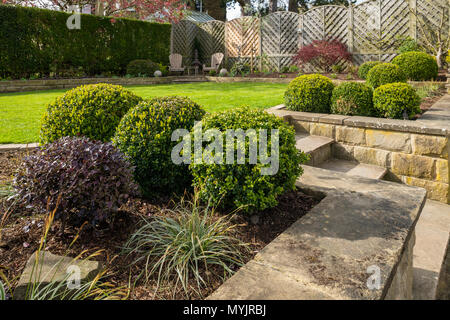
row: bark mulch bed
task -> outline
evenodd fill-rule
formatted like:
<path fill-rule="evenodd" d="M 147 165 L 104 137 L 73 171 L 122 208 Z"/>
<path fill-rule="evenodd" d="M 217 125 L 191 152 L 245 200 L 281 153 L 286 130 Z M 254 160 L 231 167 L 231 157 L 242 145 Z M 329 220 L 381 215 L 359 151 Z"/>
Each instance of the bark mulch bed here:
<path fill-rule="evenodd" d="M 155 295 L 156 279 L 151 281 L 146 286 L 136 279 L 142 269 L 137 266 L 130 267 L 133 257 L 120 255 L 121 248 L 128 238 L 138 227 L 142 217 L 149 217 L 157 215 L 163 215 L 165 210 L 172 207 L 173 202 L 169 200 L 153 203 L 140 199 L 134 199 L 127 204 L 117 216 L 111 229 L 97 230 L 87 227 L 83 228 L 79 234 L 79 238 L 71 248 L 67 248 L 78 232 L 77 228 L 67 227 L 63 236 L 59 234 L 60 225 L 59 221 L 54 221 L 47 239 L 46 249 L 54 254 L 66 255 L 74 257 L 84 250 L 95 251 L 99 249 L 104 250 L 96 259 L 108 266 L 108 280 L 118 286 L 126 287 L 131 283 L 130 299 L 150 300 L 157 299 L 198 299 L 209 295 L 220 286 L 223 282 L 220 272 L 215 273 L 213 268 L 209 274 L 208 287 L 203 289 L 200 296 L 193 292 L 187 297 L 181 289 L 174 294 L 172 286 L 161 288 Z M 250 250 L 246 256 L 246 262 L 250 261 L 258 252 L 295 222 L 312 209 L 320 201 L 297 190 L 288 193 L 280 197 L 278 206 L 253 216 L 236 215 L 232 222 L 238 225 L 235 236 L 244 242 L 250 244 Z M 5 225 L 4 229 L 0 231 L 0 268 L 10 280 L 18 280 L 29 257 L 39 246 L 45 222 L 46 215 L 32 215 L 28 209 L 17 207 Z M 8 155 L 0 154 L 0 163 L 7 165 L 0 170 L 3 176 L 10 177 L 17 166 L 20 154 L 12 153 Z M 3 198 L 3 208 L 7 201 Z M 196 288 L 193 282 L 191 288 Z"/>

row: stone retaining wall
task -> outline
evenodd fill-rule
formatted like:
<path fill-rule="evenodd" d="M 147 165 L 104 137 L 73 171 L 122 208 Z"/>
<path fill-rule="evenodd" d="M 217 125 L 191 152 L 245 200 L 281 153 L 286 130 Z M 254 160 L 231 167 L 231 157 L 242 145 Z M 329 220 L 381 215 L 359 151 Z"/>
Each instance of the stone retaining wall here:
<path fill-rule="evenodd" d="M 138 78 L 95 78 L 73 79 L 60 79 L 38 80 L 24 80 L 0 81 L 0 93 L 15 92 L 21 92 L 41 90 L 66 89 L 74 88 L 81 85 L 101 83 L 106 83 L 120 85 L 140 85 L 163 84 L 171 83 L 180 78 L 181 77 L 144 78 L 140 77 Z"/>
<path fill-rule="evenodd" d="M 313 135 L 329 137 L 337 142 L 332 146 L 333 157 L 341 159 L 376 165 L 389 169 L 386 179 L 392 181 L 405 183 L 409 185 L 425 188 L 428 192 L 428 198 L 445 203 L 450 203 L 450 177 L 449 162 L 450 144 L 449 140 L 450 132 L 450 126 L 444 127 L 438 127 L 431 122 L 410 121 L 361 117 L 294 112 L 279 108 L 270 110 L 277 115 L 282 116 L 294 126 L 298 132 L 304 132 Z"/>

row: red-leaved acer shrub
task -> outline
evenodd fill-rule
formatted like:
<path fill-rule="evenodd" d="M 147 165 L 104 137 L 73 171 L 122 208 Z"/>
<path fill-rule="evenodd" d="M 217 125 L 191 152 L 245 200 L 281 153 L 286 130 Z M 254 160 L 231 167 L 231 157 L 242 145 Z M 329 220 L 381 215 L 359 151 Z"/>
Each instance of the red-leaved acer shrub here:
<path fill-rule="evenodd" d="M 331 72 L 332 66 L 345 61 L 352 61 L 352 54 L 348 50 L 347 46 L 338 40 L 315 40 L 310 44 L 301 48 L 297 54 L 294 58 L 294 62 L 300 65 L 310 63 L 317 67 L 319 67 L 322 71 L 327 73 Z"/>

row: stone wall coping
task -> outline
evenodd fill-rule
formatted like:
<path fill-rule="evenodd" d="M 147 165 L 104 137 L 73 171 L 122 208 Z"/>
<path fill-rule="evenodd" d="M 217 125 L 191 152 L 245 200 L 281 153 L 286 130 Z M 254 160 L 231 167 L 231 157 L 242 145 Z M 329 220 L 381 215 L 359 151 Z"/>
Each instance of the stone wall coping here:
<path fill-rule="evenodd" d="M 39 143 L 30 143 L 26 144 L 0 144 L 0 154 L 1 152 L 16 151 L 20 151 L 31 150 L 36 148 L 39 147 Z"/>
<path fill-rule="evenodd" d="M 285 118 L 287 117 L 299 121 L 316 122 L 350 126 L 348 127 L 367 128 L 412 133 L 445 136 L 450 136 L 450 126 L 436 126 L 436 124 L 432 122 L 416 120 L 418 121 L 379 118 L 355 116 L 346 116 L 330 114 L 325 114 L 302 112 L 290 111 L 278 105 L 276 109 L 272 108 L 268 109 L 269 112 L 281 117 Z"/>
<path fill-rule="evenodd" d="M 242 268 L 211 295 L 208 300 L 272 300 L 348 299 L 357 300 L 394 298 L 399 299 L 407 299 L 412 293 L 412 279 L 409 273 L 412 269 L 412 257 L 408 257 L 404 266 L 406 253 L 414 244 L 414 230 L 423 208 L 426 198 L 426 192 L 423 188 L 411 187 L 395 183 L 351 176 L 337 172 L 312 167 L 304 166 L 304 173 L 297 183 L 297 187 L 309 194 L 326 196 L 320 203 L 257 254 L 255 258 Z M 367 268 L 375 265 L 381 269 L 381 290 L 368 290 L 366 283 L 369 276 Z"/>

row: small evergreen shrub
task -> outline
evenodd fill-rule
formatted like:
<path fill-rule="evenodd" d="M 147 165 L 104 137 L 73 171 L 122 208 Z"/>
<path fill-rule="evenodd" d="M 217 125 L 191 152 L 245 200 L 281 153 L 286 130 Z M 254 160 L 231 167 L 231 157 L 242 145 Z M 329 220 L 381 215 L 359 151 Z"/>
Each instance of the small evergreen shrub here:
<path fill-rule="evenodd" d="M 414 52 L 421 51 L 421 49 L 417 41 L 410 37 L 407 37 L 407 38 L 403 40 L 400 46 L 397 51 L 397 53 L 400 55 L 409 52 Z"/>
<path fill-rule="evenodd" d="M 195 121 L 200 121 L 205 113 L 199 105 L 187 98 L 181 97 L 164 97 L 144 101 L 125 115 L 119 125 L 112 143 L 130 157 L 132 163 L 135 167 L 135 179 L 140 186 L 144 197 L 149 198 L 173 192 L 180 192 L 191 185 L 192 180 L 187 165 L 177 165 L 172 161 L 171 154 L 172 150 L 179 142 L 171 141 L 172 133 L 177 129 L 186 129 L 188 133 L 194 125 Z"/>
<path fill-rule="evenodd" d="M 394 59 L 392 63 L 398 65 L 401 69 L 406 75 L 409 80 L 418 81 L 425 81 L 435 79 L 438 75 L 438 65 L 436 60 L 434 57 L 423 52 L 408 52 L 398 56 Z"/>
<path fill-rule="evenodd" d="M 20 167 L 14 181 L 14 186 L 18 200 L 40 213 L 46 213 L 48 209 L 52 210 L 57 209 L 55 218 L 78 226 L 86 220 L 94 226 L 98 223 L 110 220 L 118 209 L 127 202 L 129 198 L 137 193 L 137 187 L 133 181 L 133 170 L 127 158 L 109 143 L 104 144 L 84 137 L 64 137 L 41 148 L 40 152 L 25 158 Z"/>
<path fill-rule="evenodd" d="M 345 82 L 333 89 L 331 112 L 336 114 L 349 115 L 371 116 L 374 115 L 372 98 L 373 94 L 373 89 L 362 83 L 350 82 Z"/>
<path fill-rule="evenodd" d="M 281 119 L 260 110 L 253 110 L 246 107 L 208 115 L 202 121 L 202 130 L 218 129 L 223 146 L 223 154 L 218 156 L 212 164 L 205 161 L 201 163 L 196 163 L 194 154 L 190 168 L 194 178 L 194 184 L 199 190 L 200 197 L 204 201 L 209 201 L 215 207 L 224 207 L 228 209 L 234 209 L 238 208 L 247 213 L 256 212 L 276 206 L 278 196 L 295 188 L 295 181 L 304 171 L 299 165 L 306 162 L 308 157 L 296 149 L 295 130 Z M 278 163 L 266 164 L 261 163 L 262 158 L 259 143 L 261 138 L 260 129 L 267 129 L 267 154 Z M 231 140 L 226 137 L 227 130 L 237 130 L 242 129 L 245 134 L 249 129 L 254 129 L 253 136 L 250 132 L 245 141 L 243 137 L 239 139 L 235 137 Z M 258 146 L 259 155 L 257 163 L 251 162 L 249 135 Z M 272 129 L 279 129 L 279 152 L 272 151 Z M 232 140 L 234 151 L 234 163 L 230 164 L 227 160 L 227 146 Z M 278 165 L 278 170 L 268 175 L 262 174 L 272 165 Z M 238 148 L 240 151 L 247 150 L 239 157 L 236 149 L 238 145 L 245 149 Z M 196 134 L 198 126 L 194 126 L 192 135 Z M 275 159 L 278 154 L 279 162 Z"/>
<path fill-rule="evenodd" d="M 67 92 L 48 105 L 47 111 L 44 115 L 41 123 L 40 140 L 41 144 L 50 143 L 66 136 L 85 136 L 93 140 L 99 140 L 105 142 L 110 141 L 121 119 L 129 110 L 137 105 L 142 99 L 131 92 L 120 86 L 105 84 L 97 84 L 93 85 L 87 85 L 78 87 Z"/>
<path fill-rule="evenodd" d="M 137 77 L 144 76 L 150 77 L 154 75 L 155 71 L 159 70 L 160 69 L 160 65 L 149 60 L 141 59 L 137 59 L 139 60 L 134 60 L 130 62 L 127 66 L 127 74 Z"/>
<path fill-rule="evenodd" d="M 381 86 L 375 90 L 373 98 L 374 103 L 374 107 L 378 114 L 383 117 L 395 119 L 400 119 L 407 118 L 412 119 L 417 114 L 421 112 L 420 106 L 421 100 L 415 90 L 409 84 L 403 83 L 394 83 Z"/>
<path fill-rule="evenodd" d="M 379 61 L 369 61 L 364 63 L 359 67 L 358 71 L 358 75 L 360 79 L 366 80 L 368 74 L 371 69 L 376 66 L 382 63 Z"/>
<path fill-rule="evenodd" d="M 367 84 L 371 86 L 371 87 L 375 89 L 383 85 L 391 83 L 403 82 L 407 83 L 407 78 L 405 73 L 401 69 L 398 65 L 389 63 L 381 63 L 381 64 L 374 66 L 369 72 L 367 76 Z"/>
<path fill-rule="evenodd" d="M 289 110 L 309 112 L 328 113 L 330 112 L 331 100 L 332 93 L 334 86 L 331 80 L 324 76 L 317 74 L 311 75 L 304 75 L 296 78 L 290 83 L 284 96 L 286 106 Z"/>
<path fill-rule="evenodd" d="M 241 61 L 237 61 L 232 67 L 230 71 L 230 75 L 233 77 L 237 76 L 241 76 L 243 77 L 249 74 L 251 70 L 250 65 Z"/>

